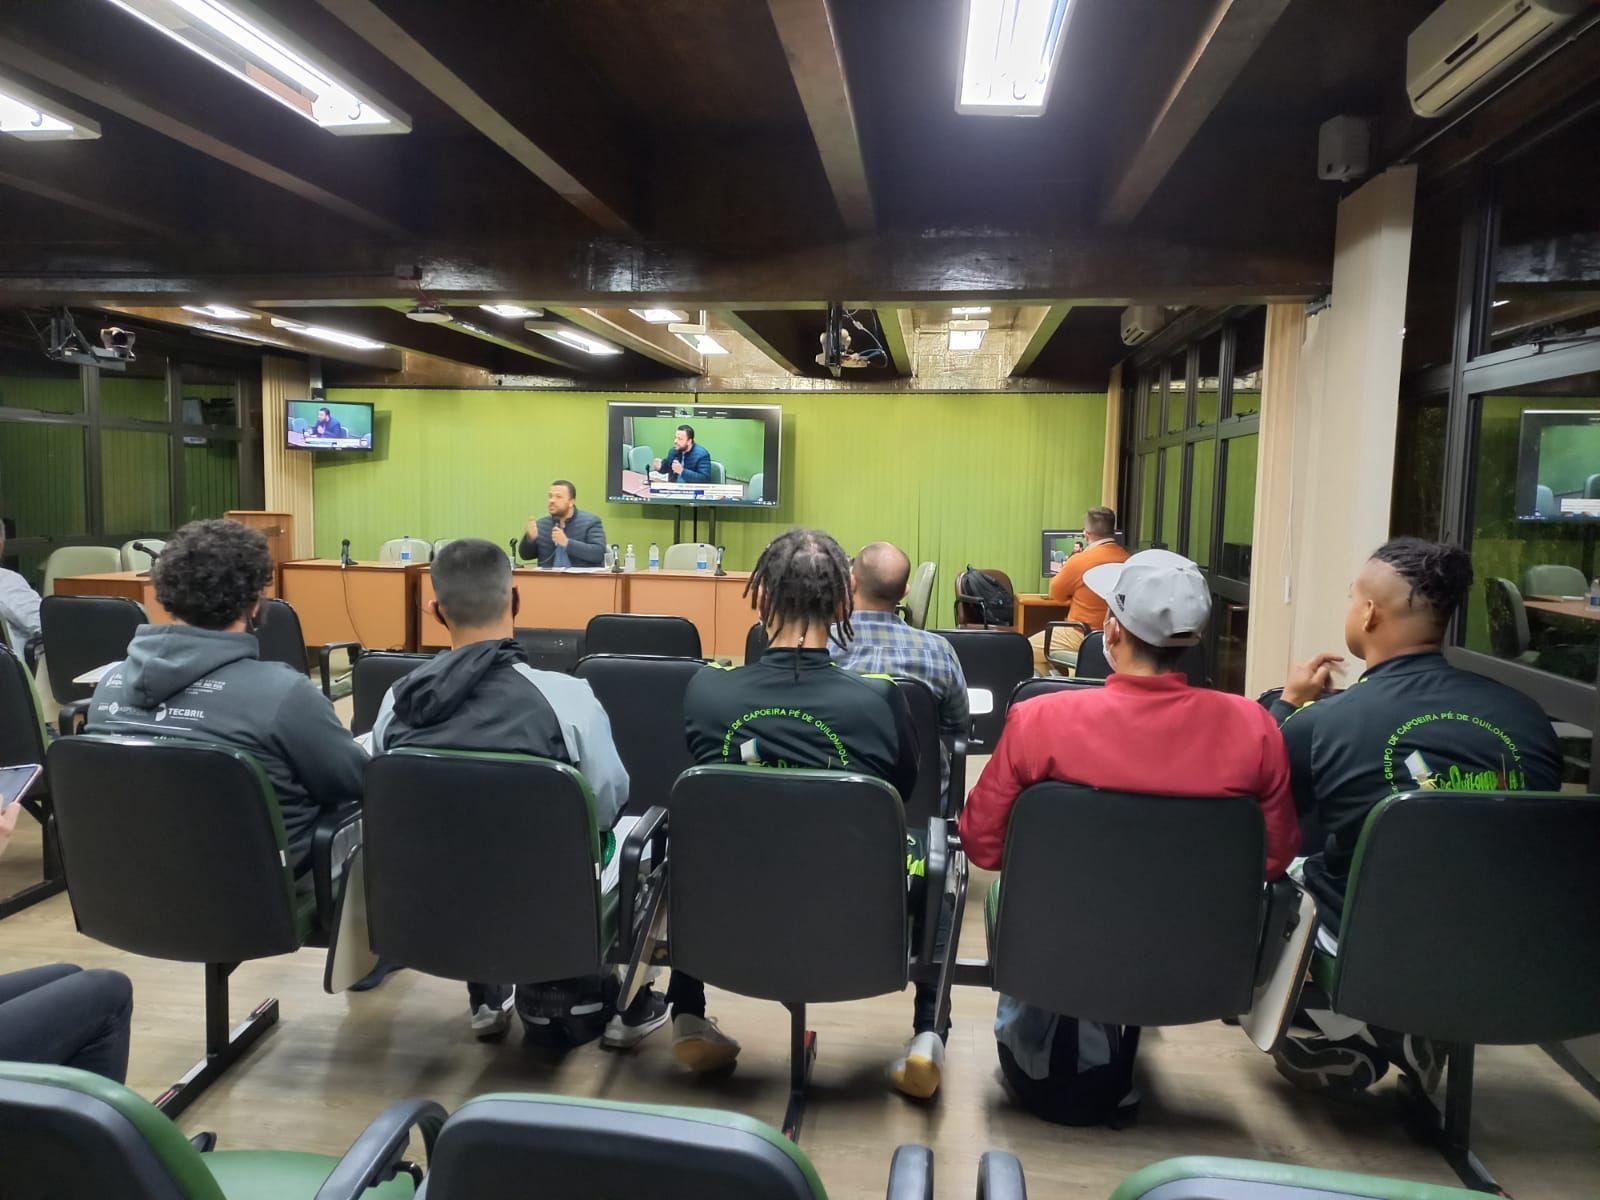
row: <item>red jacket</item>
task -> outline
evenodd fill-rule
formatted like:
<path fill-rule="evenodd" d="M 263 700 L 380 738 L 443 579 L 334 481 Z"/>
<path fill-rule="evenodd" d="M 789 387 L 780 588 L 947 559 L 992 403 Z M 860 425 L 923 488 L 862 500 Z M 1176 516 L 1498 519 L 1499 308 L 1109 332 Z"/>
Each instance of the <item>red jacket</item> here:
<path fill-rule="evenodd" d="M 1242 696 L 1190 687 L 1182 674 L 1169 673 L 1151 677 L 1112 674 L 1103 688 L 1072 689 L 1027 701 L 1009 710 L 999 744 L 967 800 L 958 825 L 969 861 L 984 868 L 999 869 L 1012 807 L 1020 793 L 1036 782 L 1058 781 L 1112 790 L 1183 796 L 1251 795 L 1258 800 L 1265 820 L 1267 879 L 1282 875 L 1300 847 L 1300 833 L 1290 788 L 1287 752 L 1275 721 L 1265 708 Z"/>

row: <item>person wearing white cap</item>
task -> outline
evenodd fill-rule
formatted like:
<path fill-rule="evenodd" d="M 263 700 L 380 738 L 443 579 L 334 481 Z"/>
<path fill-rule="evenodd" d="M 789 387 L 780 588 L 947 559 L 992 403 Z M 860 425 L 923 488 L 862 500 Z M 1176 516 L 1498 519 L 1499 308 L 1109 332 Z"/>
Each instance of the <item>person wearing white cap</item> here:
<path fill-rule="evenodd" d="M 1177 796 L 1252 796 L 1261 807 L 1266 830 L 1265 878 L 1282 876 L 1300 846 L 1284 742 L 1268 710 L 1245 697 L 1191 686 L 1177 665 L 1184 651 L 1198 642 L 1210 613 L 1210 589 L 1194 562 L 1164 550 L 1147 550 L 1120 564 L 1102 564 L 1085 573 L 1084 582 L 1106 600 L 1105 649 L 1113 671 L 1103 687 L 1073 688 L 1024 702 L 1010 709 L 1002 736 L 959 819 L 963 847 L 973 865 L 993 869 L 1001 867 L 1007 827 L 1016 798 L 1033 783 L 1057 781 L 1118 791 Z M 1084 1067 L 1083 1048 L 1100 1040 L 1071 1037 L 1071 1015 L 1048 1014 L 1002 995 L 995 1025 L 1002 1072 L 1018 1102 L 1048 1120 L 1084 1124 L 1077 1080 Z"/>

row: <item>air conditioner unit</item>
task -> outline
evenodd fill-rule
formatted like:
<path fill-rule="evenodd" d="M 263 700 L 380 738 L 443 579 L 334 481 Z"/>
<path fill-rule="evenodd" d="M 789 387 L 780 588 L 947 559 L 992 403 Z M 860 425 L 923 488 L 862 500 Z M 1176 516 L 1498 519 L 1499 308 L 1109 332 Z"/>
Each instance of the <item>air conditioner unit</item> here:
<path fill-rule="evenodd" d="M 1445 0 L 1407 39 L 1407 91 L 1414 112 L 1425 117 L 1439 116 L 1451 105 L 1554 32 L 1585 7 L 1587 0 Z"/>
<path fill-rule="evenodd" d="M 1121 315 L 1121 340 L 1125 345 L 1134 346 L 1148 340 L 1167 323 L 1166 313 L 1162 307 L 1153 305 L 1137 305 L 1126 308 Z"/>

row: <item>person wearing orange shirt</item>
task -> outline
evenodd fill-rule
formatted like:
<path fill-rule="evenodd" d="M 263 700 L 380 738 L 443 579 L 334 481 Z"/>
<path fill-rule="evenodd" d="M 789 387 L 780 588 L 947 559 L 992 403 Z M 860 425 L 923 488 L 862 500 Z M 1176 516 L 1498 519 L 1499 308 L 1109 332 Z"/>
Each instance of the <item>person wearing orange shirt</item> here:
<path fill-rule="evenodd" d="M 1107 507 L 1094 507 L 1086 512 L 1084 526 L 1085 545 L 1069 557 L 1051 581 L 1050 596 L 1052 601 L 1069 605 L 1065 620 L 1080 622 L 1091 630 L 1101 630 L 1107 615 L 1107 602 L 1082 583 L 1085 572 L 1096 566 L 1107 563 L 1120 563 L 1129 559 L 1128 551 L 1114 540 L 1116 521 L 1114 510 Z M 1049 646 L 1053 650 L 1076 651 L 1086 635 L 1083 629 L 1069 627 L 1054 632 Z M 1029 638 L 1034 647 L 1036 664 L 1041 672 L 1045 671 L 1045 633 L 1041 632 Z"/>

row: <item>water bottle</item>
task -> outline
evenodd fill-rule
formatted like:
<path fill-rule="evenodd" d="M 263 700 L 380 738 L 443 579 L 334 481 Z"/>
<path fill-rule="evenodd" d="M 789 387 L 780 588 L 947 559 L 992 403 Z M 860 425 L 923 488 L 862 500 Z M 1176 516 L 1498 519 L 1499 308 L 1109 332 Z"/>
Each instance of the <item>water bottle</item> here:
<path fill-rule="evenodd" d="M 696 570 L 700 573 L 705 573 L 708 568 L 708 560 L 705 544 L 701 543 L 697 549 Z"/>
<path fill-rule="evenodd" d="M 614 547 L 609 545 L 604 549 L 603 564 L 603 569 L 610 570 L 614 564 Z"/>
<path fill-rule="evenodd" d="M 1600 609 L 1600 577 L 1591 580 L 1589 587 L 1587 596 L 1588 606 L 1592 609 Z"/>
<path fill-rule="evenodd" d="M 649 571 L 656 571 L 660 569 L 660 554 L 658 544 L 652 540 L 649 547 L 648 566 Z"/>
<path fill-rule="evenodd" d="M 408 565 L 411 561 L 410 537 L 407 534 L 402 541 L 402 547 L 400 556 L 400 560 L 403 565 Z"/>
<path fill-rule="evenodd" d="M 624 569 L 629 572 L 636 571 L 636 558 L 634 546 L 630 542 L 627 546 L 624 562 Z"/>

